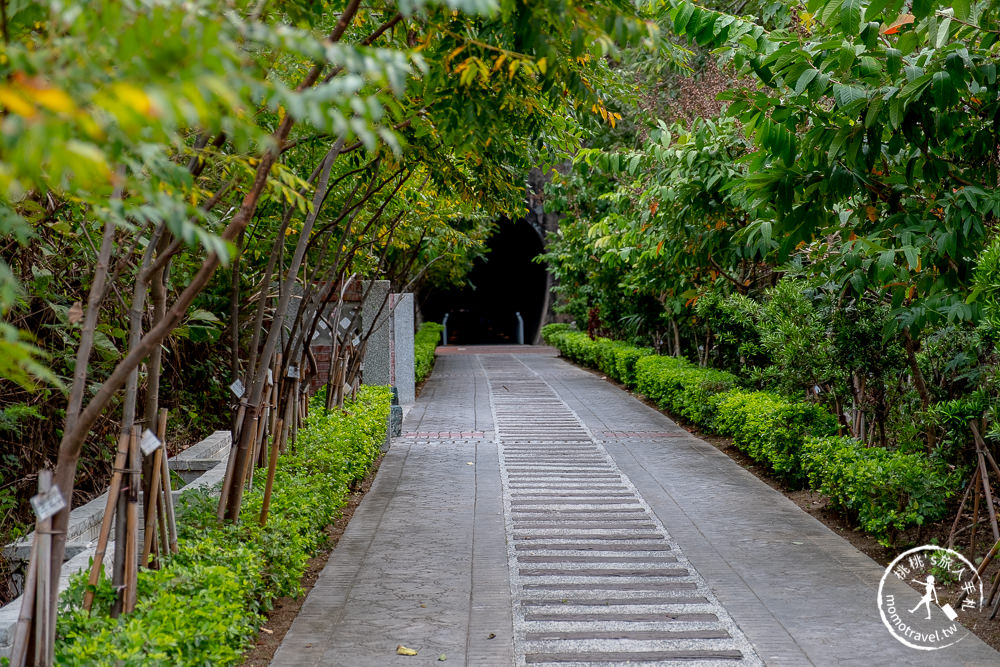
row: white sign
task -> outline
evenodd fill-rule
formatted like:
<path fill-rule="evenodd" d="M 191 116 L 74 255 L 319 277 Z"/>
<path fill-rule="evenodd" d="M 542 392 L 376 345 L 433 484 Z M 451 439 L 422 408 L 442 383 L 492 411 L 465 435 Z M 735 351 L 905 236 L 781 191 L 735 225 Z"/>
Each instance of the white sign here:
<path fill-rule="evenodd" d="M 143 433 L 140 442 L 140 448 L 144 456 L 149 456 L 159 448 L 162 444 L 162 443 L 153 432 L 147 429 Z"/>
<path fill-rule="evenodd" d="M 292 379 L 297 379 L 300 377 L 299 370 L 298 366 L 288 366 L 286 377 Z"/>
<path fill-rule="evenodd" d="M 43 494 L 38 494 L 29 499 L 34 511 L 39 520 L 43 521 L 50 518 L 67 506 L 65 501 L 58 487 L 52 486 L 49 491 Z"/>
<path fill-rule="evenodd" d="M 229 387 L 237 399 L 242 398 L 245 392 L 245 387 L 243 383 L 240 379 L 236 379 Z"/>
<path fill-rule="evenodd" d="M 904 552 L 887 567 L 879 585 L 877 602 L 882 621 L 893 637 L 905 645 L 916 650 L 929 651 L 945 648 L 959 642 L 971 633 L 959 623 L 964 615 L 977 612 L 984 605 L 983 584 L 974 565 L 958 552 L 934 545 L 926 545 Z"/>
<path fill-rule="evenodd" d="M 267 368 L 267 383 L 269 384 L 273 384 L 273 373 L 271 368 Z"/>
<path fill-rule="evenodd" d="M 341 320 L 340 324 L 340 328 L 346 330 L 348 329 L 351 323 L 350 319 L 346 317 L 345 317 Z"/>

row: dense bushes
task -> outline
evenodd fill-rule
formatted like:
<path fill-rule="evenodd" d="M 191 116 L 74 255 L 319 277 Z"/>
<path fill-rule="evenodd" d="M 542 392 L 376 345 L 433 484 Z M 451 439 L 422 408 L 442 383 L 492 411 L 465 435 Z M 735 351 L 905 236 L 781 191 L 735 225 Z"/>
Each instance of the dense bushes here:
<path fill-rule="evenodd" d="M 946 473 L 921 454 L 888 450 L 880 447 L 868 447 L 853 438 L 841 437 L 807 438 L 802 449 L 802 466 L 811 486 L 830 498 L 833 505 L 855 515 L 861 527 L 885 545 L 892 543 L 895 531 L 945 518 L 947 511 L 947 501 L 958 482 L 954 475 Z"/>
<path fill-rule="evenodd" d="M 712 397 L 732 389 L 736 386 L 736 377 L 727 372 L 698 367 L 681 358 L 652 355 L 640 359 L 636 364 L 637 387 L 639 391 L 654 401 L 662 408 L 679 415 L 700 426 L 711 429 L 715 413 Z"/>
<path fill-rule="evenodd" d="M 307 427 L 300 432 L 295 450 L 280 457 L 268 522 L 262 529 L 257 520 L 263 496 L 260 484 L 246 494 L 242 523 L 218 525 L 215 516 L 217 498 L 202 492 L 185 493 L 179 507 L 180 553 L 170 559 L 162 570 L 140 570 L 138 604 L 135 612 L 114 620 L 108 615 L 105 603 L 113 597 L 110 582 L 105 578 L 98 588 L 93 616 L 80 608 L 87 579 L 79 574 L 63 597 L 58 629 L 57 664 L 64 665 L 216 665 L 239 664 L 244 649 L 263 622 L 263 615 L 275 597 L 300 594 L 300 582 L 307 560 L 327 537 L 323 529 L 335 519 L 348 496 L 350 483 L 366 476 L 384 441 L 391 392 L 385 387 L 362 387 L 357 400 L 344 409 L 325 412 L 317 401 Z"/>
<path fill-rule="evenodd" d="M 714 400 L 717 410 L 715 429 L 722 434 L 733 438 L 734 445 L 756 460 L 766 464 L 781 477 L 794 486 L 800 485 L 804 480 L 801 457 L 803 441 L 810 435 L 830 435 L 836 433 L 836 419 L 820 405 L 789 399 L 773 393 L 735 390 L 721 394 Z"/>
<path fill-rule="evenodd" d="M 430 373 L 433 367 L 435 350 L 441 338 L 444 327 L 440 324 L 432 322 L 424 322 L 415 336 L 414 342 L 415 346 L 415 380 L 418 384 L 424 381 Z"/>
<path fill-rule="evenodd" d="M 879 447 L 867 447 L 852 438 L 833 437 L 837 430 L 836 418 L 819 404 L 763 391 L 749 391 L 738 387 L 738 377 L 726 372 L 697 366 L 684 359 L 654 355 L 652 350 L 602 338 L 592 340 L 584 333 L 572 331 L 568 325 L 550 325 L 542 329 L 544 339 L 574 361 L 597 368 L 653 400 L 660 407 L 682 417 L 708 431 L 732 437 L 734 445 L 755 460 L 762 463 L 795 488 L 805 483 L 831 498 L 833 505 L 854 515 L 863 529 L 887 545 L 899 530 L 943 518 L 950 489 L 956 487 L 950 475 L 922 454 L 910 454 Z"/>

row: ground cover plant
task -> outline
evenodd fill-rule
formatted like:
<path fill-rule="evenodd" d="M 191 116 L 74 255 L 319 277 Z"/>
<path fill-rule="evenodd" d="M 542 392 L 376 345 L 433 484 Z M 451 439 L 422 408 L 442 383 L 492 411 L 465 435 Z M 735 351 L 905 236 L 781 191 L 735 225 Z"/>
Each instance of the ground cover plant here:
<path fill-rule="evenodd" d="M 107 612 L 115 596 L 108 578 L 101 579 L 93 614 L 81 608 L 87 573 L 75 576 L 72 585 L 63 595 L 58 629 L 56 665 L 239 665 L 243 651 L 256 634 L 271 603 L 277 596 L 297 596 L 306 562 L 325 540 L 324 528 L 334 522 L 354 483 L 364 478 L 378 456 L 386 434 L 391 395 L 388 387 L 365 387 L 342 408 L 325 411 L 323 395 L 315 397 L 308 425 L 300 431 L 294 448 L 279 459 L 269 521 L 263 528 L 256 520 L 221 524 L 216 520 L 216 498 L 205 490 L 185 493 L 179 506 L 180 550 L 158 570 L 142 570 L 139 575 L 139 602 L 134 612 L 113 619 Z M 263 493 L 259 484 L 245 495 L 245 513 L 255 516 L 260 512 Z"/>

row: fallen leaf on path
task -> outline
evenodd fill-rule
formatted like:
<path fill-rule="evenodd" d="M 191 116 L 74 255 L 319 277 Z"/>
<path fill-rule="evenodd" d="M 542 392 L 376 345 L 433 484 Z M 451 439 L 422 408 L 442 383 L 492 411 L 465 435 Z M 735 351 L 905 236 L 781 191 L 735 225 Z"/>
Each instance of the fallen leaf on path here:
<path fill-rule="evenodd" d="M 487 639 L 493 639 L 496 637 L 495 633 L 489 633 L 487 637 Z"/>
<path fill-rule="evenodd" d="M 442 662 L 447 660 L 447 658 L 446 654 L 442 654 L 438 657 L 438 661 L 442 661 Z"/>
<path fill-rule="evenodd" d="M 410 656 L 414 656 L 418 655 L 418 651 L 401 645 L 398 645 L 396 651 L 397 654 L 401 655 Z"/>
<path fill-rule="evenodd" d="M 269 629 L 265 627 L 261 627 L 260 630 L 268 634 L 273 634 L 273 630 Z"/>

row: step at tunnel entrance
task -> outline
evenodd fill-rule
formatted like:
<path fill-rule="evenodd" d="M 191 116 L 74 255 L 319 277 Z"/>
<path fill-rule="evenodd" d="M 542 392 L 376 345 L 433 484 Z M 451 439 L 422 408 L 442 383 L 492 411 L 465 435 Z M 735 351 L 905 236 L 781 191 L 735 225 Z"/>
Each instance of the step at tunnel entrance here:
<path fill-rule="evenodd" d="M 529 223 L 523 220 L 514 222 L 503 220 L 487 243 L 489 251 L 485 258 L 477 260 L 469 276 L 469 285 L 463 288 L 447 290 L 433 289 L 421 294 L 421 310 L 426 320 L 442 322 L 447 314 L 448 343 L 459 345 L 494 344 L 517 344 L 518 312 L 523 320 L 523 339 L 526 344 L 533 343 L 540 327 L 547 303 L 548 280 L 545 266 L 532 260 L 544 251 L 541 237 Z"/>

